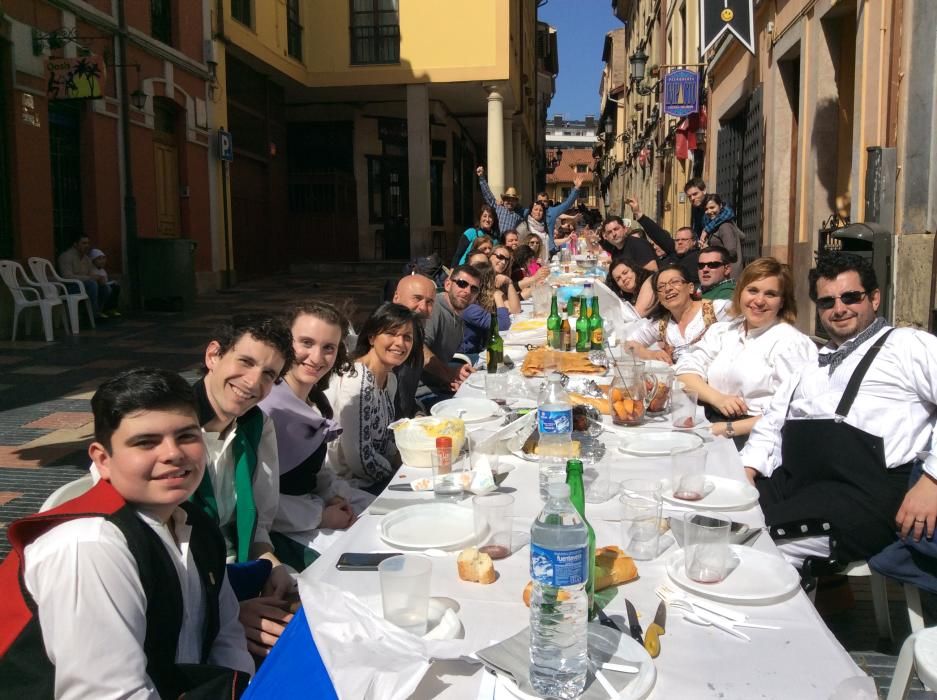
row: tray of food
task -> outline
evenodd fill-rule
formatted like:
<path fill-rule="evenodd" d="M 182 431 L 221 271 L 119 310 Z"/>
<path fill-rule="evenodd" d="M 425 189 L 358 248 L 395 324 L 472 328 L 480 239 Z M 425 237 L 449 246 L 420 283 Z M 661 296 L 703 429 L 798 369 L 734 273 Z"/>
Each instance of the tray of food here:
<path fill-rule="evenodd" d="M 601 375 L 607 373 L 607 362 L 602 363 L 605 354 L 561 351 L 546 347 L 537 347 L 530 350 L 524 360 L 521 371 L 524 376 L 530 377 L 543 376 L 547 368 L 566 374 L 584 374 Z"/>

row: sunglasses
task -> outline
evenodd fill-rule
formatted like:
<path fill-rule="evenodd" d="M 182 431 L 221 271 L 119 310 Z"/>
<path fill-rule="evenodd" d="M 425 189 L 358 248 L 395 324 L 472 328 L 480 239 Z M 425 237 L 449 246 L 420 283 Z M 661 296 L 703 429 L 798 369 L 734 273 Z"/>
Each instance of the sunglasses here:
<path fill-rule="evenodd" d="M 469 288 L 473 294 L 479 293 L 480 287 L 471 283 L 464 279 L 454 279 L 453 281 L 460 289 L 464 289 Z"/>
<path fill-rule="evenodd" d="M 717 269 L 726 265 L 727 263 L 720 261 L 712 261 L 708 262 L 698 262 L 697 266 L 700 271 L 707 268 L 713 270 Z"/>
<path fill-rule="evenodd" d="M 858 304 L 863 298 L 867 296 L 867 293 L 863 291 L 849 291 L 838 297 L 831 296 L 821 297 L 815 300 L 816 305 L 819 310 L 828 310 L 834 307 L 837 299 L 841 300 L 843 304 L 848 306 Z"/>
<path fill-rule="evenodd" d="M 494 253 L 494 257 L 504 262 L 508 262 L 511 260 L 510 256 L 506 256 L 501 254 Z"/>

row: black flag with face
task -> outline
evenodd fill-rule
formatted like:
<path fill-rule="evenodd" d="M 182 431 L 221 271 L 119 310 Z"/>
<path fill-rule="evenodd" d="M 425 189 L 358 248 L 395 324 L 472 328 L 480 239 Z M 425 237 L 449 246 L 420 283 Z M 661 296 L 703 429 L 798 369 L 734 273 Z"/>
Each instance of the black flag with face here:
<path fill-rule="evenodd" d="M 701 36 L 700 44 L 701 48 L 700 53 L 702 59 L 706 53 L 724 33 L 729 32 L 735 35 L 748 51 L 754 54 L 754 37 L 752 0 L 700 0 Z"/>

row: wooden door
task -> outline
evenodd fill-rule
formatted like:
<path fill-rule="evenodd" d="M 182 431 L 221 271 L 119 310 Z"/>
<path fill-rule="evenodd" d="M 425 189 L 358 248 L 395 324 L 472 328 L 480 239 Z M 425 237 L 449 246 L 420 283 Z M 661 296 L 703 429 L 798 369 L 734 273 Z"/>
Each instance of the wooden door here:
<path fill-rule="evenodd" d="M 157 235 L 167 237 L 176 237 L 180 236 L 178 153 L 176 147 L 157 140 L 154 143 L 154 159 L 156 174 L 155 196 L 157 216 Z"/>

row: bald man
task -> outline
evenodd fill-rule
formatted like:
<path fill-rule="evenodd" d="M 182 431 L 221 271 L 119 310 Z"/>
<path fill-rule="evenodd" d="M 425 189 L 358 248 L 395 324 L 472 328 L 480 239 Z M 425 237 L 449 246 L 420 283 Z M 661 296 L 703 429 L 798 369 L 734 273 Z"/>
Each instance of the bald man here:
<path fill-rule="evenodd" d="M 392 301 L 405 306 L 418 315 L 424 323 L 429 319 L 436 301 L 436 285 L 430 278 L 417 274 L 411 274 L 399 279 Z M 396 418 L 413 417 L 418 409 L 415 397 L 419 386 L 422 370 L 412 368 L 404 364 L 396 369 L 397 387 L 395 398 Z M 432 352 L 424 347 L 424 365 L 428 355 L 432 359 Z"/>
<path fill-rule="evenodd" d="M 417 274 L 411 274 L 402 278 L 398 283 L 392 301 L 407 307 L 425 321 L 431 314 L 435 303 L 436 285 L 430 278 Z"/>

